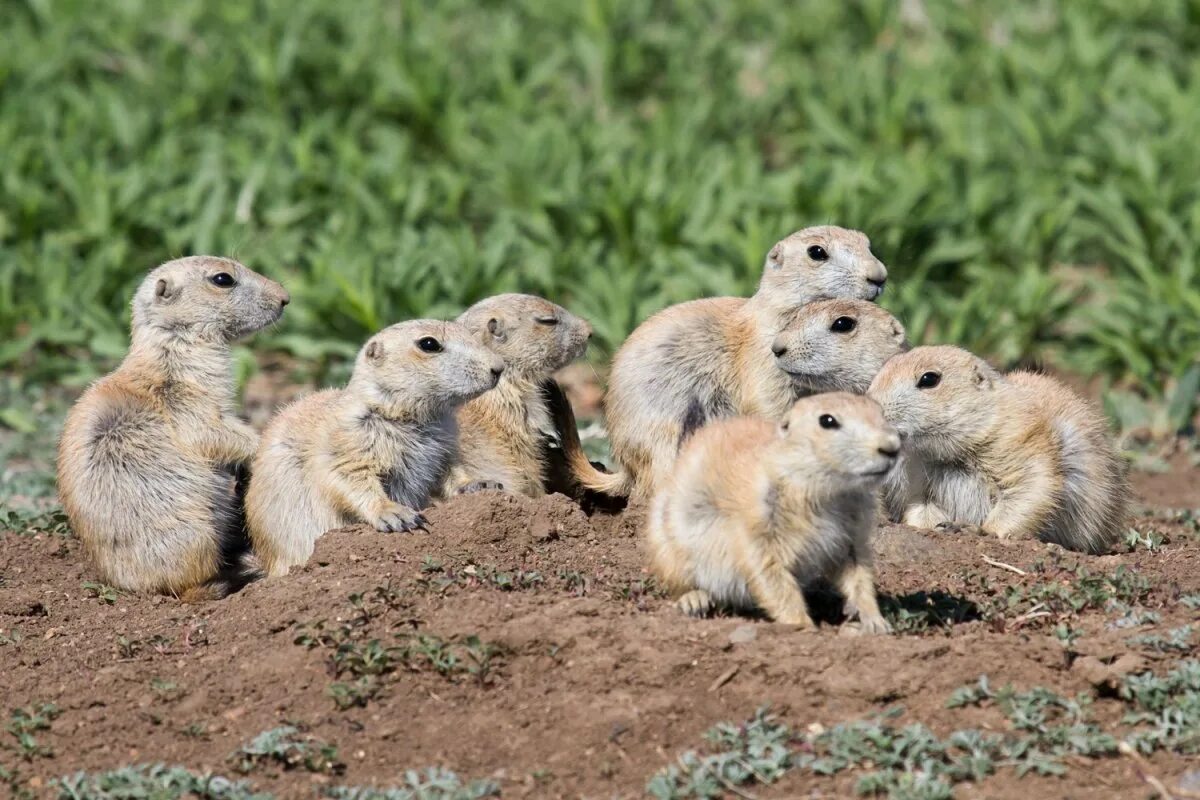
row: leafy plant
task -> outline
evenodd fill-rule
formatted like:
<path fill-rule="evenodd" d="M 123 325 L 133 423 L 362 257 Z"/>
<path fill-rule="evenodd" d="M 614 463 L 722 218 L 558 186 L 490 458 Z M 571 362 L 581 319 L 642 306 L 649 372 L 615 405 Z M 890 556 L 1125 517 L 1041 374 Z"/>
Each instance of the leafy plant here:
<path fill-rule="evenodd" d="M 264 765 L 274 765 L 286 770 L 302 768 L 310 772 L 339 774 L 344 771 L 345 765 L 337 759 L 337 747 L 302 735 L 295 726 L 282 726 L 260 734 L 229 757 L 239 772 L 248 773 Z"/>

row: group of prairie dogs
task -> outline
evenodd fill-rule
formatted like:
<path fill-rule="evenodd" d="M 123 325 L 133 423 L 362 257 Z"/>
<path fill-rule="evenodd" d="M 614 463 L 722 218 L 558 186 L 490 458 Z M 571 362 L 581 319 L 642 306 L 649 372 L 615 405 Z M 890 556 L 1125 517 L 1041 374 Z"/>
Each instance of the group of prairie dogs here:
<path fill-rule="evenodd" d="M 1036 538 L 1086 552 L 1105 552 L 1122 532 L 1128 486 L 1101 415 L 1051 377 L 1028 373 L 1000 374 L 980 359 L 956 347 L 909 347 L 902 324 L 876 304 L 888 274 L 860 232 L 825 225 L 796 232 L 770 249 L 758 291 L 750 298 L 710 298 L 669 307 L 645 321 L 630 337 L 613 360 L 604 410 L 618 472 L 606 473 L 589 462 L 580 446 L 573 413 L 551 375 L 584 353 L 591 331 L 587 323 L 547 300 L 527 295 L 502 295 L 479 302 L 453 322 L 418 320 L 392 325 L 364 343 L 346 388 L 315 393 L 280 411 L 260 438 L 234 414 L 230 343 L 278 320 L 289 298 L 282 287 L 227 258 L 193 257 L 170 262 L 151 272 L 134 298 L 132 347 L 121 367 L 89 388 L 66 419 L 59 459 L 59 491 L 69 517 L 105 580 L 123 589 L 174 593 L 189 601 L 220 597 L 258 575 L 280 575 L 308 560 L 322 532 L 361 521 L 387 532 L 426 527 L 421 511 L 433 500 L 469 490 L 496 489 L 535 496 L 561 484 L 649 505 L 645 540 L 651 568 L 690 615 L 721 607 L 760 610 L 781 623 L 812 626 L 801 587 L 816 577 L 833 579 L 864 632 L 888 631 L 875 597 L 871 544 L 881 503 L 890 519 L 921 527 L 969 529 L 1003 538 Z M 563 474 L 552 475 L 555 447 Z"/>

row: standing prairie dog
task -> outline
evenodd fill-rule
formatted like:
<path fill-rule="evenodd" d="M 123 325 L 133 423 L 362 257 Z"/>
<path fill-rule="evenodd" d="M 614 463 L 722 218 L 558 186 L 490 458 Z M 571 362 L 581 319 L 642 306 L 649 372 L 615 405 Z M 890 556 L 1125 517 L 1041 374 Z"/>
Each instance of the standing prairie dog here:
<path fill-rule="evenodd" d="M 457 319 L 479 341 L 502 358 L 506 367 L 496 388 L 467 403 L 458 413 L 459 435 L 458 456 L 445 487 L 446 495 L 479 488 L 499 488 L 537 498 L 545 493 L 546 440 L 555 437 L 553 422 L 541 387 L 557 371 L 585 353 L 592 331 L 588 323 L 557 305 L 539 297 L 520 294 L 505 294 L 480 301 Z"/>
<path fill-rule="evenodd" d="M 323 531 L 363 521 L 382 531 L 407 531 L 426 526 L 420 511 L 445 480 L 455 455 L 457 434 L 455 413 L 461 405 L 495 386 L 505 368 L 500 358 L 476 342 L 464 327 L 454 322 L 419 320 L 396 324 L 374 335 L 360 351 L 349 383 L 344 389 L 322 391 L 301 399 L 279 413 L 265 431 L 255 461 L 245 504 L 250 537 L 259 568 L 271 576 L 285 575 L 291 566 L 306 563 Z"/>
<path fill-rule="evenodd" d="M 955 346 L 918 347 L 887 362 L 867 393 L 881 404 L 888 418 L 906 439 L 906 464 L 886 493 L 891 517 L 917 527 L 967 525 L 1004 539 L 1038 538 L 1067 548 L 1094 553 L 1106 553 L 1123 532 L 1129 487 L 1101 415 L 1066 387 L 1047 376 L 1021 372 L 1002 375 L 976 356 Z"/>
<path fill-rule="evenodd" d="M 612 475 L 594 474 L 583 481 L 589 490 L 646 500 L 670 469 L 684 435 L 710 420 L 740 414 L 757 414 L 780 419 L 795 398 L 791 385 L 779 380 L 771 346 L 796 310 L 816 300 L 835 298 L 875 299 L 882 292 L 887 274 L 885 266 L 871 253 L 869 241 L 863 233 L 832 226 L 806 228 L 780 241 L 768 253 L 758 291 L 751 298 L 710 298 L 683 303 L 660 311 L 637 328 L 616 354 L 611 369 L 605 416 L 614 455 L 625 471 Z"/>
<path fill-rule="evenodd" d="M 88 388 L 67 416 L 58 453 L 58 489 L 71 524 L 98 568 L 102 580 L 124 590 L 171 593 L 189 601 L 219 598 L 235 587 L 236 565 L 228 563 L 230 549 L 244 538 L 234 477 L 254 458 L 257 434 L 235 416 L 230 343 L 277 321 L 290 298 L 284 288 L 230 259 L 197 255 L 168 262 L 153 270 L 138 288 L 132 304 L 132 344 L 118 369 Z"/>
<path fill-rule="evenodd" d="M 800 585 L 821 577 L 833 577 L 846 600 L 848 615 L 857 614 L 864 632 L 885 633 L 891 630 L 878 609 L 872 570 L 872 539 L 876 524 L 879 486 L 897 461 L 901 440 L 876 403 L 859 395 L 828 393 L 799 399 L 781 424 L 747 416 L 717 421 L 698 431 L 682 448 L 674 471 L 652 502 L 648 520 L 648 546 L 652 571 L 679 600 L 680 609 L 691 615 L 704 615 L 714 606 L 761 609 L 777 622 L 811 628 L 812 624 Z"/>

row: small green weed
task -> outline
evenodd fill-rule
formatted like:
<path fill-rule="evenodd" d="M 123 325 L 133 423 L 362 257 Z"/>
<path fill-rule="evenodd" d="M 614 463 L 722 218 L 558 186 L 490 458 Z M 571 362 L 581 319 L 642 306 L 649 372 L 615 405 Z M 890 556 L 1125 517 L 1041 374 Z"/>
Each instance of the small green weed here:
<path fill-rule="evenodd" d="M 380 788 L 370 787 L 330 787 L 323 790 L 323 795 L 334 800 L 479 800 L 483 798 L 500 796 L 500 785 L 490 781 L 473 781 L 466 783 L 455 773 L 445 769 L 431 768 L 420 772 L 413 770 L 405 771 L 404 785 L 397 787 Z"/>
<path fill-rule="evenodd" d="M 120 594 L 119 590 L 114 587 L 100 583 L 88 581 L 83 583 L 82 587 L 89 597 L 94 597 L 104 604 L 111 605 L 115 604 L 119 598 Z"/>
<path fill-rule="evenodd" d="M 309 772 L 318 773 L 339 774 L 345 770 L 345 765 L 338 760 L 335 746 L 301 735 L 299 729 L 293 726 L 282 726 L 262 733 L 231 755 L 229 759 L 238 771 L 245 774 L 264 766 L 272 766 L 287 770 L 302 768 Z"/>
<path fill-rule="evenodd" d="M 329 687 L 328 692 L 339 710 L 345 710 L 356 707 L 366 707 L 370 701 L 378 697 L 382 690 L 382 686 L 375 675 L 366 675 L 351 683 L 334 682 Z"/>
<path fill-rule="evenodd" d="M 27 762 L 39 757 L 49 757 L 53 754 L 51 750 L 39 743 L 34 734 L 49 729 L 52 721 L 61 714 L 56 704 L 42 703 L 12 710 L 6 729 L 16 740 L 20 754 Z"/>
<path fill-rule="evenodd" d="M 1130 645 L 1141 647 L 1161 653 L 1175 652 L 1180 653 L 1187 653 L 1192 651 L 1193 625 L 1185 625 L 1167 631 L 1162 634 L 1154 633 L 1130 637 L 1127 641 Z"/>
<path fill-rule="evenodd" d="M 794 734 L 765 707 L 758 710 L 750 720 L 740 725 L 722 723 L 705 734 L 711 745 L 709 753 L 689 751 L 680 756 L 676 763 L 659 772 L 647 783 L 646 792 L 658 800 L 684 800 L 690 798 L 711 798 L 724 797 L 731 793 L 745 796 L 738 788 L 756 783 L 766 785 L 776 782 L 789 768 L 791 763 L 789 744 Z"/>
<path fill-rule="evenodd" d="M 1124 719 L 1126 723 L 1138 726 L 1138 730 L 1128 737 L 1127 741 L 1141 752 L 1148 753 L 1163 749 L 1187 755 L 1200 754 L 1200 661 L 1188 660 L 1180 664 L 1162 677 L 1149 673 L 1126 677 L 1119 695 L 1130 704 L 1131 709 Z"/>
<path fill-rule="evenodd" d="M 169 767 L 159 764 L 126 767 L 101 773 L 80 772 L 57 780 L 57 800 L 206 800 L 275 800 L 271 794 L 255 792 L 249 783 L 233 780 L 217 775 L 196 772 L 179 766 Z"/>

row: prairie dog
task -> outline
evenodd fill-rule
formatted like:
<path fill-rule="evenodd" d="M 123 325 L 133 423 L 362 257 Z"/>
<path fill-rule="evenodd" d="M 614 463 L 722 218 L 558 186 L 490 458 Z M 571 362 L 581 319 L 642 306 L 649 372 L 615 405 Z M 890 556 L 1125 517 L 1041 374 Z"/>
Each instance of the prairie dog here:
<path fill-rule="evenodd" d="M 256 457 L 245 505 L 250 537 L 260 568 L 270 576 L 285 575 L 291 566 L 306 563 L 323 531 L 363 521 L 382 531 L 407 531 L 426 526 L 420 511 L 445 480 L 455 454 L 457 434 L 455 412 L 463 404 L 495 386 L 504 370 L 503 360 L 476 342 L 464 327 L 451 321 L 417 320 L 396 324 L 376 334 L 360 349 L 350 381 L 344 389 L 322 391 L 302 399 L 281 411 L 267 428 Z"/>
<path fill-rule="evenodd" d="M 740 414 L 759 414 L 780 419 L 795 398 L 791 385 L 779 379 L 770 346 L 797 309 L 816 300 L 835 298 L 875 299 L 883 291 L 887 269 L 871 252 L 868 238 L 860 232 L 828 226 L 803 229 L 774 244 L 767 257 L 758 291 L 749 299 L 728 297 L 696 300 L 664 309 L 638 327 L 616 354 L 611 369 L 605 416 L 614 455 L 625 471 L 611 476 L 596 474 L 584 482 L 588 489 L 646 500 L 671 466 L 684 435 L 709 420 Z"/>
<path fill-rule="evenodd" d="M 898 459 L 901 439 L 873 400 L 846 393 L 827 393 L 798 400 L 782 424 L 748 416 L 715 421 L 699 431 L 682 447 L 675 470 L 652 501 L 647 525 L 651 569 L 679 599 L 680 608 L 692 616 L 707 613 L 714 605 L 745 609 L 757 606 L 778 622 L 805 627 L 813 626 L 800 585 L 823 575 L 835 579 L 847 602 L 848 614 L 857 613 L 865 633 L 885 633 L 891 630 L 878 609 L 872 570 L 872 543 L 878 510 L 877 490 Z"/>
<path fill-rule="evenodd" d="M 788 376 L 799 396 L 823 392 L 842 391 L 858 394 L 865 393 L 877 373 L 891 357 L 909 349 L 904 328 L 891 314 L 876 304 L 861 300 L 834 299 L 812 303 L 801 309 L 775 339 L 771 348 L 777 367 Z"/>
<path fill-rule="evenodd" d="M 537 498 L 545 493 L 546 440 L 554 437 L 554 425 L 540 386 L 557 371 L 585 353 L 592 331 L 587 322 L 567 312 L 564 308 L 539 297 L 520 294 L 505 294 L 479 301 L 457 319 L 479 341 L 502 358 L 506 367 L 496 388 L 467 403 L 458 411 L 459 439 L 458 456 L 445 487 L 445 495 L 478 488 L 499 488 Z"/>
<path fill-rule="evenodd" d="M 119 368 L 87 389 L 67 416 L 58 453 L 58 491 L 69 518 L 104 581 L 125 590 L 169 593 L 193 601 L 222 597 L 233 588 L 235 565 L 227 563 L 228 550 L 243 538 L 235 477 L 254 457 L 257 433 L 235 416 L 230 343 L 278 320 L 290 298 L 282 286 L 229 259 L 198 255 L 168 262 L 151 271 L 133 298 L 131 348 Z"/>
<path fill-rule="evenodd" d="M 918 347 L 887 362 L 867 393 L 881 404 L 886 415 L 906 439 L 906 465 L 887 492 L 890 516 L 917 527 L 968 525 L 1003 539 L 1036 537 L 1078 551 L 1105 553 L 1123 532 L 1129 489 L 1102 415 L 1060 383 L 1044 375 L 1017 372 L 1004 376 L 970 353 L 952 346 Z"/>

